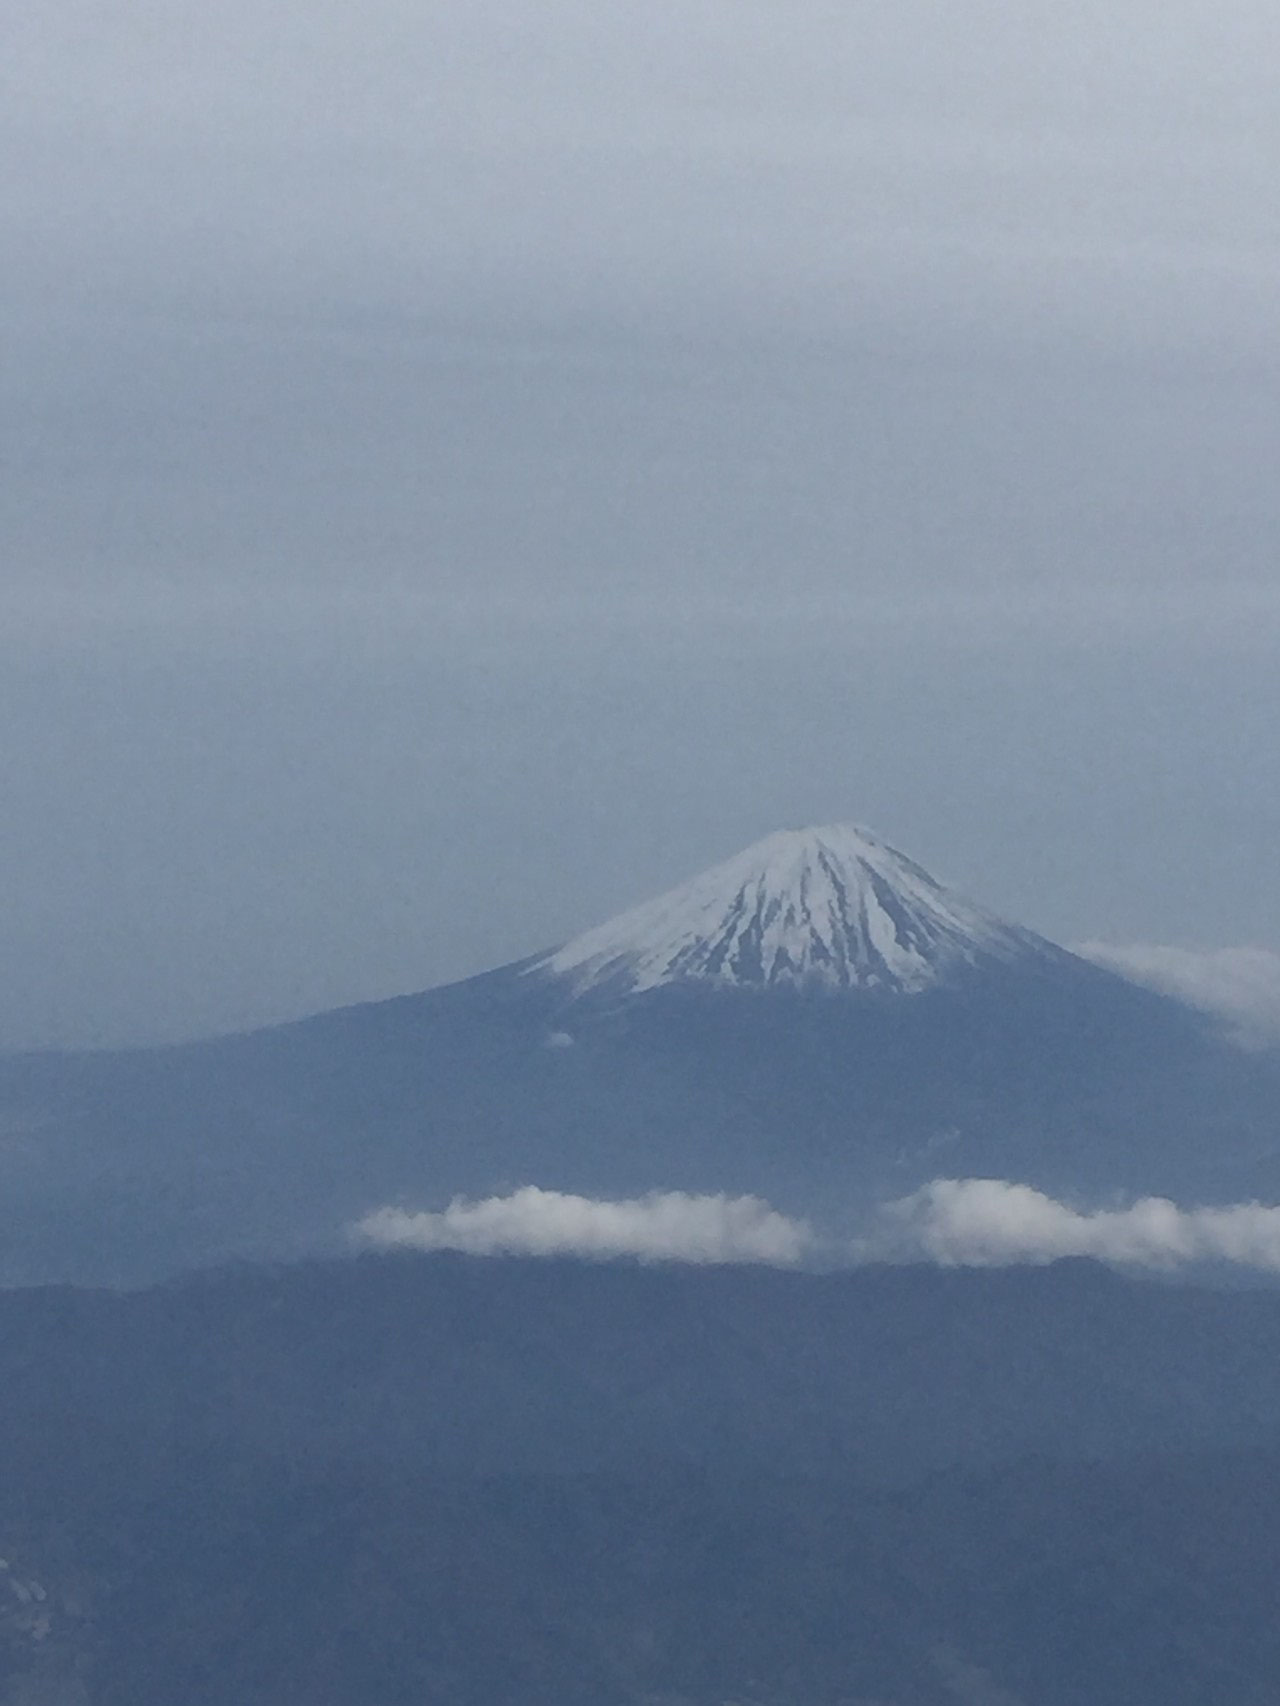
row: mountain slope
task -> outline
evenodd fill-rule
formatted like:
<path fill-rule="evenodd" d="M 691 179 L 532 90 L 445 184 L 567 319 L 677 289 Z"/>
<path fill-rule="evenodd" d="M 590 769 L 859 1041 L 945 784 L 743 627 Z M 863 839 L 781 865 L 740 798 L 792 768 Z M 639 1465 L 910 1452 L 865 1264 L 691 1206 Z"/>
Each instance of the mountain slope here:
<path fill-rule="evenodd" d="M 1273 1706 L 1280 1657 L 1273 1589 L 1280 1562 L 1280 1297 L 1131 1284 L 1085 1264 L 1006 1274 L 877 1271 L 831 1276 L 434 1259 L 237 1269 L 123 1297 L 61 1290 L 0 1297 L 0 1703 L 24 1706 L 710 1706 Z"/>

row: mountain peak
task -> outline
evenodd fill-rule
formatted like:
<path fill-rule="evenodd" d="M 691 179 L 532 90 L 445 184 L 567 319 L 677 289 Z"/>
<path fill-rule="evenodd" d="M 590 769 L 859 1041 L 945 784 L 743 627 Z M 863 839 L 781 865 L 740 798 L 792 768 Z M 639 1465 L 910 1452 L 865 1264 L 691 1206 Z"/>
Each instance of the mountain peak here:
<path fill-rule="evenodd" d="M 536 968 L 570 981 L 577 996 L 595 988 L 633 994 L 663 985 L 693 982 L 731 988 L 795 987 L 916 993 L 947 981 L 957 970 L 986 961 L 1006 961 L 1051 948 L 1031 933 L 1006 924 L 943 887 L 920 867 L 862 827 L 839 825 L 777 831 L 695 878 L 589 931 L 539 961 Z"/>

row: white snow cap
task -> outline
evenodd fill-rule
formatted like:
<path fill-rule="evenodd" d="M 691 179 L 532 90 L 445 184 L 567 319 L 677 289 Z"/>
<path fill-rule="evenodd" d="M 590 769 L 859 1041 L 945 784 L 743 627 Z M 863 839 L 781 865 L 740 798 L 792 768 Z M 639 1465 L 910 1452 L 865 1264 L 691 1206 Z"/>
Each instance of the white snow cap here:
<path fill-rule="evenodd" d="M 945 981 L 958 967 L 1055 951 L 1035 935 L 1004 923 L 943 888 L 914 863 L 861 828 L 842 826 L 777 832 L 690 881 L 579 936 L 531 967 L 571 980 L 576 995 L 596 988 L 631 994 L 671 983 L 693 982 L 739 988 L 783 986 L 918 992 Z"/>

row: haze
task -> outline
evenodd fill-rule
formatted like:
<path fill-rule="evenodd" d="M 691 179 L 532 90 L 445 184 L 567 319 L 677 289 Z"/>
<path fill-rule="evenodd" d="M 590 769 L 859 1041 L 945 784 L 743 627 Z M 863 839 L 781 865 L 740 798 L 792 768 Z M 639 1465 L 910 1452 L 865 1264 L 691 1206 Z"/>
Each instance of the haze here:
<path fill-rule="evenodd" d="M 57 2 L 11 24 L 3 78 L 3 515 L 0 1047 L 116 1042 L 217 1031 L 444 981 L 546 946 L 783 824 L 859 819 L 982 902 L 1057 939 L 1280 951 L 1277 512 L 1280 217 L 1270 175 L 1280 135 L 1270 71 L 1280 27 L 1262 4 L 873 4 L 471 5 L 94 5 Z"/>

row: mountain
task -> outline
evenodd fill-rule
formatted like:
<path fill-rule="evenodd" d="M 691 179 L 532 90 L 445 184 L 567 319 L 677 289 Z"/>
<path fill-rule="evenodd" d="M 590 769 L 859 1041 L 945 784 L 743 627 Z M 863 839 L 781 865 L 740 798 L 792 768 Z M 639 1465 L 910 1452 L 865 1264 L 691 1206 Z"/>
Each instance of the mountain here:
<path fill-rule="evenodd" d="M 840 1239 L 875 1207 L 941 1175 L 1003 1177 L 1087 1202 L 1159 1191 L 1188 1204 L 1280 1197 L 1280 1056 L 1232 1048 L 1203 1017 L 970 905 L 863 830 L 831 829 L 773 835 L 715 870 L 550 952 L 451 986 L 194 1046 L 93 1055 L 37 1055 L 0 1060 L 0 1281 L 132 1281 L 232 1257 L 288 1257 L 341 1246 L 353 1221 L 388 1202 L 440 1210 L 456 1193 L 484 1197 L 527 1184 L 610 1199 L 659 1189 L 759 1194 Z"/>
<path fill-rule="evenodd" d="M 234 1265 L 129 1292 L 31 1287 L 0 1293 L 0 1473 L 12 1504 L 22 1489 L 85 1486 L 98 1473 L 81 1451 L 94 1440 L 138 1475 L 161 1471 L 170 1454 L 231 1442 L 238 1452 L 304 1469 L 338 1460 L 456 1477 L 641 1472 L 648 1463 L 674 1463 L 719 1474 L 846 1475 L 889 1490 L 959 1468 L 984 1469 L 1032 1457 L 1125 1464 L 1134 1454 L 1250 1450 L 1280 1443 L 1280 1291 L 1231 1290 L 1126 1278 L 1085 1260 L 1026 1270 L 949 1270 L 909 1265 L 826 1272 L 395 1253 L 292 1264 Z"/>
<path fill-rule="evenodd" d="M 1280 1651 L 1273 1592 L 1280 1555 L 1280 1296 L 1134 1284 L 1082 1263 L 998 1275 L 911 1269 L 833 1275 L 493 1261 L 393 1258 L 211 1273 L 126 1296 L 61 1289 L 0 1296 L 0 1706 L 753 1706 L 1273 1706 Z"/>

